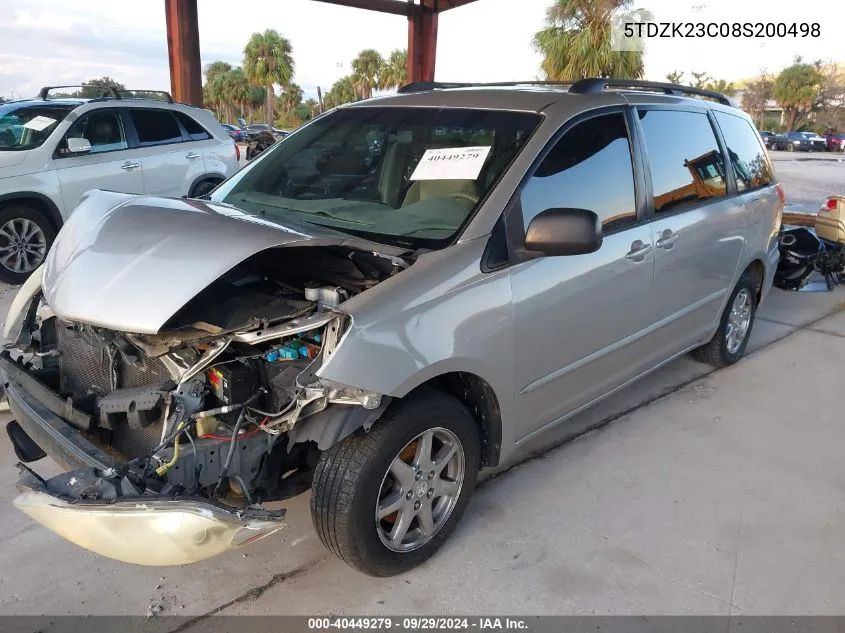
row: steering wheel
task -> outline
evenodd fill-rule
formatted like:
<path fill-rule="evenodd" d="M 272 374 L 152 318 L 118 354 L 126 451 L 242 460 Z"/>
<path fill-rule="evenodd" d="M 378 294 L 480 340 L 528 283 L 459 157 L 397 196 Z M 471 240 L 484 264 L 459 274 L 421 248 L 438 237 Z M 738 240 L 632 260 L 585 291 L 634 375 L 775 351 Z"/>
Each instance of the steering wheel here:
<path fill-rule="evenodd" d="M 470 194 L 462 192 L 454 192 L 447 195 L 457 201 L 463 200 L 470 202 L 473 206 L 478 203 L 479 198 Z"/>

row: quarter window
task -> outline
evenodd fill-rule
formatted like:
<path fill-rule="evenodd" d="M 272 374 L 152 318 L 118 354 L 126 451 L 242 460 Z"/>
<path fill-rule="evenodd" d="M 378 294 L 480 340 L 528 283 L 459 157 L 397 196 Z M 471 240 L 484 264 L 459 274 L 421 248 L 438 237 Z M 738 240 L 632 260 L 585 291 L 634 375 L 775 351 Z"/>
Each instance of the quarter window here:
<path fill-rule="evenodd" d="M 118 111 L 106 109 L 92 112 L 81 117 L 73 124 L 64 138 L 85 138 L 91 145 L 90 154 L 127 149 L 128 145 L 121 118 Z M 60 151 L 64 155 L 68 155 L 65 140 Z"/>
<path fill-rule="evenodd" d="M 595 212 L 602 222 L 602 230 L 606 232 L 634 224 L 636 220 L 635 189 L 630 147 L 626 124 L 623 113 L 613 113 L 594 117 L 577 124 L 560 139 L 544 159 L 523 190 L 521 196 L 524 223 L 526 228 L 534 216 L 549 208 L 580 208 Z"/>
<path fill-rule="evenodd" d="M 676 211 L 711 199 L 724 197 L 726 193 L 725 168 L 724 161 L 708 116 L 704 113 L 669 110 L 639 110 L 639 116 L 644 135 L 651 175 L 655 212 L 659 214 Z"/>
<path fill-rule="evenodd" d="M 738 191 L 742 192 L 766 186 L 773 182 L 773 170 L 767 154 L 751 124 L 744 119 L 727 113 L 715 112 L 716 119 L 724 137 L 730 159 L 732 163 Z"/>
<path fill-rule="evenodd" d="M 139 142 L 141 146 L 180 142 L 183 140 L 181 130 L 176 119 L 171 112 L 165 110 L 145 109 L 132 109 L 131 115 L 138 137 Z"/>
<path fill-rule="evenodd" d="M 189 135 L 191 139 L 195 141 L 208 139 L 212 137 L 203 127 L 190 116 L 181 112 L 174 112 L 176 116 Z"/>

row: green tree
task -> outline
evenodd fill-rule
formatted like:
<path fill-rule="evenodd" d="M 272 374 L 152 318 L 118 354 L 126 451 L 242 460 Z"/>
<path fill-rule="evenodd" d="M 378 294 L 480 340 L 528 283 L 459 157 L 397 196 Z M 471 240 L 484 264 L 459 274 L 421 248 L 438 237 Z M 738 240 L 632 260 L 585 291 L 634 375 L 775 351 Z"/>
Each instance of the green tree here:
<path fill-rule="evenodd" d="M 99 78 L 90 79 L 82 83 L 83 87 L 80 96 L 84 98 L 96 98 L 105 95 L 110 96 L 109 92 L 102 89 L 106 88 L 115 90 L 119 93 L 126 93 L 126 87 L 121 83 L 107 76 Z"/>
<path fill-rule="evenodd" d="M 242 112 L 250 92 L 250 86 L 246 76 L 242 68 L 237 67 L 222 75 L 223 83 L 222 90 L 227 116 L 227 121 L 230 122 L 234 120 L 234 115 L 235 111 Z"/>
<path fill-rule="evenodd" d="M 244 70 L 248 79 L 253 85 L 266 87 L 267 113 L 268 125 L 273 126 L 273 118 L 274 84 L 279 84 L 283 90 L 289 85 L 292 80 L 294 72 L 294 64 L 291 43 L 274 30 L 268 29 L 262 33 L 253 33 L 244 50 Z"/>
<path fill-rule="evenodd" d="M 692 73 L 691 71 L 692 79 L 691 85 L 696 88 L 702 88 L 709 82 L 713 80 L 706 71 L 701 71 L 697 72 L 693 71 Z"/>
<path fill-rule="evenodd" d="M 379 72 L 379 89 L 391 89 L 398 88 L 407 84 L 407 50 L 394 50 L 384 62 Z"/>
<path fill-rule="evenodd" d="M 206 78 L 206 83 L 203 89 L 203 100 L 206 105 L 215 111 L 217 118 L 222 120 L 227 117 L 228 112 L 224 112 L 225 106 L 225 101 L 226 75 L 232 71 L 232 67 L 229 63 L 221 61 L 216 61 L 207 65 L 205 70 Z"/>
<path fill-rule="evenodd" d="M 759 129 L 766 129 L 765 112 L 768 103 L 772 98 L 774 79 L 769 73 L 764 70 L 756 77 L 744 82 L 742 101 L 742 106 L 744 110 L 748 112 L 757 123 Z"/>
<path fill-rule="evenodd" d="M 331 89 L 323 96 L 324 106 L 328 109 L 333 108 L 343 104 L 355 101 L 357 97 L 357 93 L 353 79 L 349 76 L 344 76 L 332 85 Z"/>
<path fill-rule="evenodd" d="M 632 5 L 632 0 L 556 0 L 547 10 L 545 28 L 535 34 L 533 41 L 535 48 L 544 56 L 540 67 L 547 79 L 564 81 L 592 77 L 635 79 L 643 76 L 644 68 L 641 41 L 639 50 L 627 51 L 612 50 L 612 22 L 630 14 L 627 10 Z"/>
<path fill-rule="evenodd" d="M 711 81 L 705 84 L 704 88 L 712 91 L 721 93 L 730 96 L 734 95 L 737 91 L 736 85 L 732 82 L 723 79 Z"/>
<path fill-rule="evenodd" d="M 385 62 L 381 55 L 375 49 L 366 49 L 361 51 L 351 64 L 353 73 L 352 78 L 356 85 L 358 93 L 364 98 L 368 98 L 372 96 L 372 92 L 380 86 L 380 74 Z"/>
<path fill-rule="evenodd" d="M 823 77 L 820 71 L 813 64 L 796 63 L 780 72 L 774 82 L 772 93 L 774 98 L 784 110 L 786 117 L 787 128 L 792 131 L 819 106 L 818 100 L 822 89 Z"/>
<path fill-rule="evenodd" d="M 674 70 L 666 75 L 667 82 L 674 84 L 683 84 L 684 78 L 684 74 L 682 71 Z"/>

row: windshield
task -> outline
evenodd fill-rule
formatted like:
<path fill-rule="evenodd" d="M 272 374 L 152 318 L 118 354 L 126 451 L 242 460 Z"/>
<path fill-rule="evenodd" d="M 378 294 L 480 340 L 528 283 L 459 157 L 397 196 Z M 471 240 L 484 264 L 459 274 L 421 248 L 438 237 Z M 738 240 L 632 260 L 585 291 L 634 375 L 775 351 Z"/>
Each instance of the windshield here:
<path fill-rule="evenodd" d="M 26 150 L 38 147 L 47 139 L 55 128 L 75 106 L 62 106 L 46 103 L 42 105 L 28 105 L 8 104 L 0 106 L 0 151 L 19 150 Z"/>
<path fill-rule="evenodd" d="M 439 248 L 452 239 L 512 160 L 541 120 L 538 114 L 504 111 L 395 107 L 349 107 L 320 118 L 291 135 L 252 166 L 247 168 L 219 187 L 211 198 L 271 218 L 310 222 L 399 246 Z"/>

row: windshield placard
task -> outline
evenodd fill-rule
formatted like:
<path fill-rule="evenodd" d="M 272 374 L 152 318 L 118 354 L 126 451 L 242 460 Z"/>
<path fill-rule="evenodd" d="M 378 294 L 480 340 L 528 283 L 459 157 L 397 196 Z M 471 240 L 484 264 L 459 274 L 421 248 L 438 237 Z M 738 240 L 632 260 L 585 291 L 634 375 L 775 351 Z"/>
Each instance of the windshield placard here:
<path fill-rule="evenodd" d="M 36 116 L 27 122 L 23 124 L 23 127 L 37 131 L 42 131 L 54 123 L 55 123 L 56 119 L 44 116 Z"/>
<path fill-rule="evenodd" d="M 411 176 L 410 180 L 414 181 L 423 180 L 476 180 L 490 151 L 490 146 L 477 146 L 475 147 L 465 147 L 430 149 L 426 150 Z"/>

